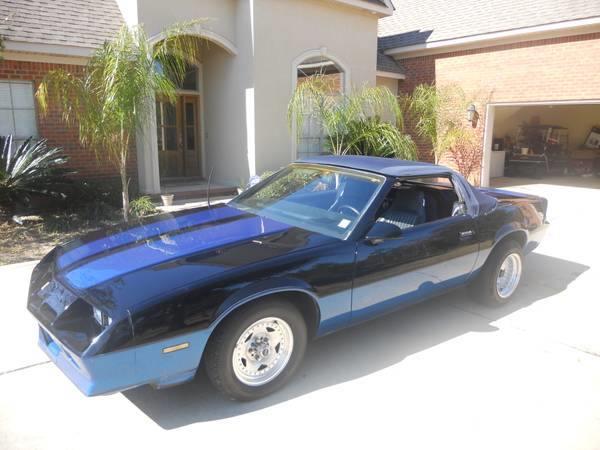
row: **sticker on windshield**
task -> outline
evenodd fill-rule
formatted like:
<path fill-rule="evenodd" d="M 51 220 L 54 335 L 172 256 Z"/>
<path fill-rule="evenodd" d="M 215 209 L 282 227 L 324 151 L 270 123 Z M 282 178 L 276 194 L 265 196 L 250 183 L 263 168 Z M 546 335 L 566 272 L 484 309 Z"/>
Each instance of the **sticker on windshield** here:
<path fill-rule="evenodd" d="M 345 229 L 350 225 L 351 221 L 347 219 L 343 219 L 338 223 L 338 227 Z"/>

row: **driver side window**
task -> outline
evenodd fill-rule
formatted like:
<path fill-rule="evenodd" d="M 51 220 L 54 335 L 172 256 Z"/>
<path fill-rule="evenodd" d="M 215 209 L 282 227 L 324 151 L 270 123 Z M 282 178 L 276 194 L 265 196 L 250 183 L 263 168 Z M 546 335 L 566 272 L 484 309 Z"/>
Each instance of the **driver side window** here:
<path fill-rule="evenodd" d="M 401 231 L 426 223 L 447 218 L 452 216 L 465 214 L 465 208 L 452 183 L 448 177 L 422 177 L 418 178 L 398 179 L 384 201 L 377 217 L 377 222 L 382 222 L 397 226 Z"/>

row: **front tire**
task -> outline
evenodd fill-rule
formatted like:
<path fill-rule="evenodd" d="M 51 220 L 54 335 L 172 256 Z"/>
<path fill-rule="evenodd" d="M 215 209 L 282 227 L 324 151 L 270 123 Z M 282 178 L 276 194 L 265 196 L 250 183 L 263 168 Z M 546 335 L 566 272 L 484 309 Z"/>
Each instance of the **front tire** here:
<path fill-rule="evenodd" d="M 244 401 L 254 400 L 270 394 L 284 385 L 293 375 L 302 361 L 307 343 L 307 328 L 302 314 L 289 302 L 277 300 L 265 300 L 241 308 L 230 315 L 213 333 L 205 351 L 205 367 L 209 378 L 214 386 L 225 395 L 233 399 Z"/>
<path fill-rule="evenodd" d="M 471 287 L 471 294 L 475 299 L 491 306 L 500 306 L 506 304 L 513 298 L 521 279 L 523 268 L 523 254 L 522 249 L 518 242 L 512 240 L 508 240 L 498 245 L 488 259 L 477 278 Z"/>

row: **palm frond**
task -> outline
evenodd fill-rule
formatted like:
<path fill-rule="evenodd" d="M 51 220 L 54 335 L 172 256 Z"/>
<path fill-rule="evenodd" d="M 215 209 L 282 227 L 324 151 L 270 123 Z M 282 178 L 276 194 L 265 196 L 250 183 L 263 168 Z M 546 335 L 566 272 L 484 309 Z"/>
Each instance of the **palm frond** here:
<path fill-rule="evenodd" d="M 62 196 L 65 188 L 69 183 L 68 175 L 74 173 L 74 170 L 63 167 L 69 159 L 62 152 L 62 148 L 48 148 L 45 140 L 36 141 L 32 138 L 27 139 L 15 152 L 10 149 L 13 145 L 12 137 L 9 136 L 5 141 L 0 155 L 0 207 L 13 206 L 18 202 L 27 204 L 31 195 L 35 194 L 49 196 Z"/>
<path fill-rule="evenodd" d="M 473 138 L 473 133 L 465 124 L 465 112 L 469 104 L 477 102 L 477 95 L 468 96 L 461 87 L 455 84 L 435 85 L 421 84 L 415 88 L 413 92 L 405 101 L 413 117 L 417 134 L 429 140 L 431 144 L 434 157 L 436 162 L 440 161 L 443 155 L 450 149 L 459 142 L 463 142 L 467 137 Z"/>
<path fill-rule="evenodd" d="M 334 154 L 348 154 L 365 152 L 355 144 L 360 141 L 360 146 L 368 149 L 368 154 L 384 154 L 388 156 L 398 156 L 414 159 L 417 155 L 411 138 L 403 134 L 403 117 L 401 107 L 395 95 L 385 87 L 364 87 L 357 89 L 346 95 L 333 92 L 330 78 L 322 75 L 314 75 L 303 80 L 297 87 L 288 105 L 287 117 L 289 127 L 295 130 L 297 140 L 301 138 L 305 121 L 309 118 L 315 119 L 320 123 L 327 138 L 327 149 Z M 381 121 L 378 117 L 389 117 L 392 123 Z M 377 130 L 384 135 L 379 136 L 374 134 Z"/>

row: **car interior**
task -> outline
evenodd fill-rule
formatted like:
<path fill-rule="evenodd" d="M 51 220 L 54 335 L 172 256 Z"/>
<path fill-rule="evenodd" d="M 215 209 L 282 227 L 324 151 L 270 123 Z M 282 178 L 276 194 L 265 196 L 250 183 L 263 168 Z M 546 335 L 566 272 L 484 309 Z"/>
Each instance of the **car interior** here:
<path fill-rule="evenodd" d="M 456 207 L 459 202 L 459 198 L 449 180 L 445 179 L 440 182 L 438 178 L 429 180 L 421 178 L 412 180 L 398 180 L 382 204 L 377 221 L 391 224 L 403 230 L 422 224 L 461 214 L 461 209 Z"/>

